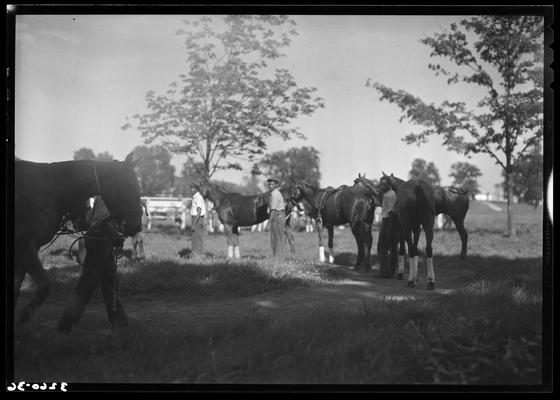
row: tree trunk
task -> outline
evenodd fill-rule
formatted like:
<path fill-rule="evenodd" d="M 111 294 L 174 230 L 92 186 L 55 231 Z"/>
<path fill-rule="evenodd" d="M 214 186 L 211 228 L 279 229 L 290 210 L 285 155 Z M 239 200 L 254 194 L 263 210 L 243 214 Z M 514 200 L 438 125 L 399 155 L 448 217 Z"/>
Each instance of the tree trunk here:
<path fill-rule="evenodd" d="M 512 176 L 511 172 L 508 172 L 506 181 L 507 199 L 507 236 L 510 237 L 517 235 L 513 226 L 513 212 L 512 208 L 513 202 L 513 191 Z"/>

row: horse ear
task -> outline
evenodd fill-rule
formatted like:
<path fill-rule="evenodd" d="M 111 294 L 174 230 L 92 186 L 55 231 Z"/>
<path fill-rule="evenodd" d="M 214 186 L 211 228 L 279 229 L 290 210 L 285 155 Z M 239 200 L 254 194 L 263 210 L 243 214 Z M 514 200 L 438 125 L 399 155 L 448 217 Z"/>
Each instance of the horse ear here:
<path fill-rule="evenodd" d="M 383 171 L 382 170 L 382 175 L 385 176 L 387 176 L 385 172 Z"/>
<path fill-rule="evenodd" d="M 359 172 L 358 177 L 359 178 L 361 178 L 361 174 Z"/>

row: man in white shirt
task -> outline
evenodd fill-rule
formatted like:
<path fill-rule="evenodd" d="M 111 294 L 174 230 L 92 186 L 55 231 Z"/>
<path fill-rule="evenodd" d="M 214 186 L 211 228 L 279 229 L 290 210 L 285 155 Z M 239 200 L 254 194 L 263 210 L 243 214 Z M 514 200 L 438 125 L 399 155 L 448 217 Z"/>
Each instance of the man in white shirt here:
<path fill-rule="evenodd" d="M 206 231 L 205 222 L 206 208 L 205 201 L 200 191 L 198 184 L 193 182 L 191 185 L 193 196 L 191 206 L 192 236 L 192 250 L 191 257 L 200 257 L 204 255 L 204 249 L 203 240 L 205 229 Z"/>
<path fill-rule="evenodd" d="M 267 181 L 270 192 L 269 219 L 271 238 L 271 244 L 273 257 L 280 260 L 284 258 L 284 240 L 285 218 L 285 206 L 284 199 L 279 189 L 279 180 L 270 177 Z"/>
<path fill-rule="evenodd" d="M 380 266 L 380 272 L 383 278 L 392 278 L 396 270 L 398 257 L 398 242 L 399 226 L 396 208 L 397 199 L 397 195 L 386 182 L 381 182 L 380 187 L 382 194 L 382 201 L 381 224 L 379 234 L 377 250 Z"/>

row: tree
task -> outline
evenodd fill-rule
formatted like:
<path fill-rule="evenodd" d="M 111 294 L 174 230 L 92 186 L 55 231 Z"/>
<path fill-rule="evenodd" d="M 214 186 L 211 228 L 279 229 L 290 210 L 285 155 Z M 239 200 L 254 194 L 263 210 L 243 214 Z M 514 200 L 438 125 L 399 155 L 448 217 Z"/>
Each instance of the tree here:
<path fill-rule="evenodd" d="M 513 194 L 523 201 L 537 206 L 543 197 L 543 158 L 541 146 L 537 145 L 528 153 L 521 156 L 514 168 L 511 181 L 513 188 Z M 505 190 L 505 181 L 504 188 Z"/>
<path fill-rule="evenodd" d="M 513 175 L 516 164 L 527 150 L 542 140 L 543 130 L 543 82 L 544 26 L 542 16 L 526 16 L 505 15 L 501 16 L 477 16 L 462 20 L 459 25 L 452 23 L 449 29 L 420 41 L 432 49 L 431 56 L 447 59 L 455 72 L 450 72 L 448 65 L 434 64 L 427 65 L 437 75 L 447 76 L 447 84 L 465 83 L 480 86 L 487 94 L 479 101 L 477 110 L 468 110 L 464 101 L 445 101 L 440 105 L 428 104 L 404 90 L 396 91 L 379 83 L 373 85 L 381 94 L 381 98 L 399 106 L 403 113 L 401 118 L 425 127 L 420 133 L 411 133 L 402 140 L 408 143 L 424 144 L 430 135 L 440 135 L 448 149 L 469 156 L 474 153 L 484 153 L 492 157 L 504 172 L 508 196 L 507 211 L 507 235 L 515 234 L 511 204 L 513 191 Z"/>
<path fill-rule="evenodd" d="M 420 179 L 425 181 L 433 186 L 440 186 L 440 178 L 438 170 L 433 162 L 427 163 L 422 159 L 415 159 L 412 164 L 412 168 L 409 172 L 409 179 Z"/>
<path fill-rule="evenodd" d="M 253 174 L 260 174 L 264 173 L 267 176 L 273 176 L 280 180 L 283 184 L 294 184 L 298 181 L 302 180 L 319 187 L 321 175 L 319 169 L 320 160 L 318 151 L 312 147 L 302 147 L 300 148 L 292 148 L 286 151 L 278 151 L 266 156 L 259 162 L 253 166 Z"/>
<path fill-rule="evenodd" d="M 479 185 L 477 180 L 482 174 L 479 168 L 474 165 L 467 162 L 457 162 L 451 165 L 451 172 L 448 176 L 454 178 L 453 185 L 459 186 L 466 190 L 468 190 L 474 200 L 476 194 L 480 193 Z"/>
<path fill-rule="evenodd" d="M 323 105 L 322 98 L 311 98 L 315 88 L 298 87 L 290 72 L 285 69 L 268 70 L 268 64 L 282 56 L 281 49 L 289 45 L 296 32 L 291 27 L 296 23 L 286 16 L 270 15 L 232 15 L 223 17 L 220 26 L 213 18 L 206 16 L 192 22 L 184 21 L 186 29 L 181 29 L 176 33 L 184 37 L 187 51 L 187 71 L 179 76 L 179 81 L 172 82 L 166 94 L 157 94 L 151 90 L 146 95 L 148 113 L 136 114 L 132 118 L 146 143 L 158 142 L 174 153 L 186 155 L 192 162 L 202 162 L 203 179 L 209 179 L 217 170 L 230 169 L 242 170 L 240 160 L 252 162 L 256 156 L 262 156 L 267 148 L 266 139 L 277 137 L 287 140 L 293 137 L 305 138 L 299 129 L 289 124 L 300 115 L 310 115 Z M 132 124 L 127 122 L 122 129 L 132 128 Z"/>
<path fill-rule="evenodd" d="M 243 177 L 243 185 L 244 189 L 247 193 L 248 194 L 253 194 L 258 193 L 263 191 L 259 184 L 258 176 L 253 174 L 249 175 L 251 176 L 247 176 Z"/>
<path fill-rule="evenodd" d="M 173 187 L 175 167 L 170 164 L 171 156 L 169 152 L 160 146 L 138 146 L 133 149 L 136 158 L 139 160 L 135 168 L 137 174 L 142 195 L 147 196 L 154 196 L 160 194 Z"/>
<path fill-rule="evenodd" d="M 83 147 L 79 149 L 74 152 L 73 159 L 76 160 L 96 160 L 96 158 L 95 154 L 92 149 Z"/>
<path fill-rule="evenodd" d="M 107 151 L 100 153 L 96 156 L 92 149 L 84 147 L 75 151 L 73 157 L 74 160 L 83 160 L 106 161 L 111 161 L 115 158 Z"/>
<path fill-rule="evenodd" d="M 194 182 L 199 182 L 203 180 L 204 173 L 203 171 L 204 167 L 202 162 L 195 162 L 191 159 L 187 159 L 183 165 L 180 177 L 176 177 L 174 189 L 173 194 L 177 196 L 190 196 L 192 195 L 190 184 Z"/>
<path fill-rule="evenodd" d="M 115 158 L 107 151 L 102 152 L 104 153 L 99 153 L 96 158 L 99 161 L 111 161 Z"/>

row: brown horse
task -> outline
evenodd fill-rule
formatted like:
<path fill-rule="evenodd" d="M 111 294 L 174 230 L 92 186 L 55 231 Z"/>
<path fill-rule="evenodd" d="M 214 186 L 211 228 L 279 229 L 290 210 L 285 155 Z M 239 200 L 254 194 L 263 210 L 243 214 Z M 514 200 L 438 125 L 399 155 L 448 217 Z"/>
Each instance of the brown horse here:
<path fill-rule="evenodd" d="M 454 223 L 460 236 L 462 247 L 461 245 L 460 259 L 465 259 L 467 254 L 467 248 L 468 234 L 464 226 L 464 222 L 469 206 L 469 192 L 463 189 L 454 187 L 441 187 L 435 189 L 435 204 L 436 214 L 442 213 L 448 215 Z"/>
<path fill-rule="evenodd" d="M 212 201 L 216 212 L 220 221 L 224 226 L 228 248 L 228 258 L 240 259 L 239 242 L 238 235 L 239 231 L 239 227 L 251 226 L 263 222 L 269 218 L 269 214 L 270 192 L 252 195 L 245 195 L 234 192 L 229 192 L 218 185 L 210 183 L 200 185 L 201 194 Z M 291 248 L 292 256 L 294 253 L 294 240 L 293 235 L 289 229 L 286 229 L 286 237 Z M 281 192 L 285 199 L 287 206 L 291 203 L 289 196 L 291 192 L 290 189 L 282 188 Z M 287 213 L 288 217 L 291 213 Z"/>
<path fill-rule="evenodd" d="M 445 187 L 439 187 L 435 189 L 435 203 L 436 215 L 442 213 L 448 215 L 454 223 L 460 236 L 462 247 L 460 255 L 461 259 L 465 259 L 467 254 L 467 248 L 468 234 L 464 226 L 464 222 L 469 206 L 469 193 L 466 189 L 450 186 Z M 359 174 L 354 181 L 354 185 L 361 185 L 367 188 L 376 202 L 376 205 L 381 206 L 381 200 L 379 196 L 379 187 L 374 181 L 367 178 L 363 175 Z M 394 186 L 397 187 L 405 181 L 393 176 L 395 182 Z M 401 241 L 400 249 L 405 249 L 404 241 Z M 401 250 L 401 254 L 405 255 L 405 250 Z"/>
<path fill-rule="evenodd" d="M 372 240 L 371 228 L 373 222 L 375 205 L 366 189 L 358 186 L 351 187 L 344 185 L 335 189 L 331 187 L 321 189 L 314 187 L 306 182 L 300 180 L 295 186 L 293 197 L 296 202 L 305 199 L 311 206 L 311 215 L 316 221 L 319 243 L 319 261 L 324 262 L 323 229 L 325 225 L 328 232 L 329 262 L 334 263 L 333 243 L 334 227 L 349 222 L 358 248 L 357 260 L 354 269 L 358 270 L 362 267 L 366 270 L 371 270 L 370 255 Z"/>
<path fill-rule="evenodd" d="M 30 302 L 21 311 L 18 321 L 23 322 L 28 320 L 36 309 L 46 300 L 51 284 L 47 274 L 38 256 L 39 248 L 48 243 L 57 234 L 64 215 L 82 206 L 87 199 L 96 195 L 101 195 L 112 217 L 114 227 L 121 237 L 132 236 L 141 230 L 141 213 L 139 185 L 134 170 L 133 154 L 131 152 L 124 162 L 114 161 L 106 162 L 85 160 L 48 163 L 37 163 L 19 160 L 15 162 L 15 200 L 14 235 L 15 247 L 14 308 L 16 303 L 25 274 L 29 273 L 36 285 L 36 292 Z M 70 321 L 77 321 L 96 286 L 99 281 L 83 283 L 83 274 L 63 317 L 67 316 L 62 327 L 59 322 L 59 329 L 66 331 L 71 329 Z M 114 293 L 114 288 L 105 288 L 107 293 Z M 107 298 L 105 302 L 114 302 L 114 298 Z M 102 282 L 102 286 L 110 285 L 110 282 Z M 87 290 L 85 294 L 80 291 L 85 286 Z"/>
<path fill-rule="evenodd" d="M 434 230 L 434 220 L 436 215 L 435 202 L 435 190 L 431 185 L 424 181 L 417 179 L 412 179 L 406 182 L 401 179 L 394 177 L 392 173 L 390 176 L 384 173 L 380 179 L 380 184 L 388 184 L 397 193 L 397 212 L 401 226 L 401 233 L 407 245 L 410 263 L 408 283 L 408 287 L 413 288 L 417 280 L 418 268 L 418 252 L 417 248 L 420 235 L 420 228 L 423 228 L 426 238 L 426 253 L 428 290 L 433 290 L 435 286 L 435 277 L 433 263 L 432 245 Z M 399 264 L 399 273 L 402 272 L 400 262 Z M 404 262 L 402 267 L 404 270 Z"/>

